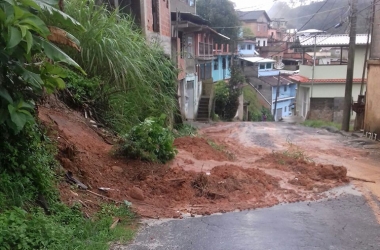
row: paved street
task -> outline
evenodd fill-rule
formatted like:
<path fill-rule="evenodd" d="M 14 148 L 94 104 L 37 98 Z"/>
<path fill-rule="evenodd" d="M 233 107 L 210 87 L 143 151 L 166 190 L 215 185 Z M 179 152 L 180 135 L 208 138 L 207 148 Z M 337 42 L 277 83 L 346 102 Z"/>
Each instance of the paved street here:
<path fill-rule="evenodd" d="M 159 250 L 168 249 L 221 250 L 240 249 L 244 250 L 248 249 L 295 250 L 325 249 L 344 250 L 358 249 L 362 250 L 369 249 L 380 249 L 380 227 L 364 197 L 357 193 L 343 195 L 336 199 L 331 199 L 318 202 L 307 202 L 279 205 L 274 207 L 247 211 L 227 213 L 226 214 L 178 220 L 172 220 L 160 223 L 150 221 L 147 226 L 143 227 L 132 244 L 118 249 L 142 250 L 155 249 Z"/>
<path fill-rule="evenodd" d="M 301 126 L 279 123 L 225 123 L 210 126 L 200 129 L 203 133 L 208 135 L 231 148 L 236 147 L 237 143 L 243 145 L 245 149 L 239 149 L 238 162 L 243 166 L 249 166 L 268 152 L 286 150 L 290 143 L 297 145 L 303 153 L 318 163 L 342 165 L 348 169 L 348 176 L 353 179 L 348 185 L 332 190 L 327 193 L 328 198 L 317 201 L 281 204 L 273 207 L 192 218 L 188 217 L 174 220 L 145 220 L 134 241 L 130 245 L 114 247 L 114 249 L 127 250 L 169 249 L 220 250 L 240 249 L 265 250 L 308 250 L 312 249 L 351 250 L 380 249 L 380 219 L 379 184 L 380 176 L 378 143 L 362 138 L 352 137 L 348 135 L 321 129 L 308 128 Z"/>

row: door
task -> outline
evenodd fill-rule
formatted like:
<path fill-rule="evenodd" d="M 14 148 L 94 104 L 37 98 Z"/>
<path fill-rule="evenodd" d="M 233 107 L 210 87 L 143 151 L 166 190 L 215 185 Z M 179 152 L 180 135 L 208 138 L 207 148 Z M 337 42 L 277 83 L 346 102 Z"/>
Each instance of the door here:
<path fill-rule="evenodd" d="M 277 121 L 281 120 L 282 116 L 282 108 L 278 108 L 280 109 L 277 109 L 276 114 L 276 121 Z"/>
<path fill-rule="evenodd" d="M 193 118 L 194 120 L 194 80 L 192 81 L 187 81 L 187 89 L 186 89 L 188 97 L 188 114 L 187 118 L 192 120 Z"/>

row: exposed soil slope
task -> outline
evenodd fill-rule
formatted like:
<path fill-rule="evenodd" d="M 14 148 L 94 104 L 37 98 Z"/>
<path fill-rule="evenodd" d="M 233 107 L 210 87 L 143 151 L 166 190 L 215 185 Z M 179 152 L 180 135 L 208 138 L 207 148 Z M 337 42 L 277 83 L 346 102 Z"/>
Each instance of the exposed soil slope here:
<path fill-rule="evenodd" d="M 255 149 L 239 145 L 237 141 L 224 144 L 225 148 L 237 156 L 232 163 L 225 151 L 220 151 L 210 146 L 206 139 L 188 137 L 176 139 L 175 144 L 179 150 L 179 154 L 174 161 L 166 165 L 127 160 L 123 158 L 117 158 L 112 155 L 112 146 L 108 143 L 113 140 L 103 136 L 105 131 L 95 127 L 78 113 L 61 107 L 39 107 L 39 119 L 51 128 L 50 135 L 52 139 L 57 140 L 59 147 L 58 159 L 61 163 L 65 172 L 71 171 L 76 178 L 89 187 L 90 192 L 74 188 L 63 179 L 60 185 L 61 199 L 68 204 L 81 203 L 84 211 L 89 215 L 98 209 L 101 203 L 112 201 L 120 202 L 131 201 L 135 210 L 142 216 L 154 218 L 161 217 L 179 217 L 181 213 L 202 214 L 270 206 L 283 202 L 291 202 L 310 199 L 317 199 L 322 197 L 321 192 L 335 186 L 340 185 L 347 181 L 345 167 L 318 165 L 305 161 L 297 161 L 284 155 L 266 154 L 261 160 L 247 164 L 246 155 L 256 154 Z M 108 188 L 108 191 L 102 191 L 98 188 Z M 213 134 L 216 141 L 218 134 Z"/>

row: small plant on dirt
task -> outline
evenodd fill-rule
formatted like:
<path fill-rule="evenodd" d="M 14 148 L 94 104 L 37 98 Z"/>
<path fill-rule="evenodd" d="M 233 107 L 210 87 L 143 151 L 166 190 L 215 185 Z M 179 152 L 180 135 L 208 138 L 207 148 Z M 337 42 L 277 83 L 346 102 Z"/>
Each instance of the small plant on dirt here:
<path fill-rule="evenodd" d="M 174 131 L 173 132 L 173 133 L 176 139 L 177 138 L 184 137 L 188 136 L 193 137 L 197 136 L 197 129 L 191 125 L 189 124 L 181 124 L 177 126 L 176 126 Z"/>
<path fill-rule="evenodd" d="M 169 129 L 164 127 L 166 117 L 167 116 L 163 115 L 159 118 L 148 118 L 143 122 L 138 125 L 133 127 L 129 133 L 124 136 L 124 142 L 118 150 L 120 154 L 128 157 L 140 159 L 155 162 L 160 162 L 164 163 L 174 158 L 177 152 L 173 144 L 174 142 L 174 137 Z"/>
<path fill-rule="evenodd" d="M 289 136 L 287 139 L 288 147 L 288 149 L 282 152 L 282 155 L 288 158 L 291 158 L 297 160 L 302 160 L 308 162 L 314 162 L 310 157 L 305 154 L 305 152 L 296 145 L 290 141 Z M 285 160 L 280 157 L 279 159 L 279 163 L 283 165 L 285 164 Z M 276 152 L 273 153 L 277 154 Z"/>
<path fill-rule="evenodd" d="M 228 150 L 222 145 L 218 144 L 215 142 L 209 139 L 207 139 L 208 144 L 213 148 L 216 150 L 224 153 L 230 161 L 235 160 L 236 158 L 236 157 L 233 153 Z"/>

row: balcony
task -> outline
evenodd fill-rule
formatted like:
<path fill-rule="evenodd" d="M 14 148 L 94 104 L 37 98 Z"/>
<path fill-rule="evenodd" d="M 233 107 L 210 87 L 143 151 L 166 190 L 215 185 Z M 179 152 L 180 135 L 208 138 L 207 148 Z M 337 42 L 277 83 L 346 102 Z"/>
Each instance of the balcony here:
<path fill-rule="evenodd" d="M 214 44 L 214 49 L 213 54 L 216 55 L 225 55 L 229 54 L 229 44 Z"/>
<path fill-rule="evenodd" d="M 206 43 L 202 42 L 199 42 L 198 45 L 198 58 L 205 60 L 209 60 L 213 59 L 213 45 L 211 44 Z"/>

